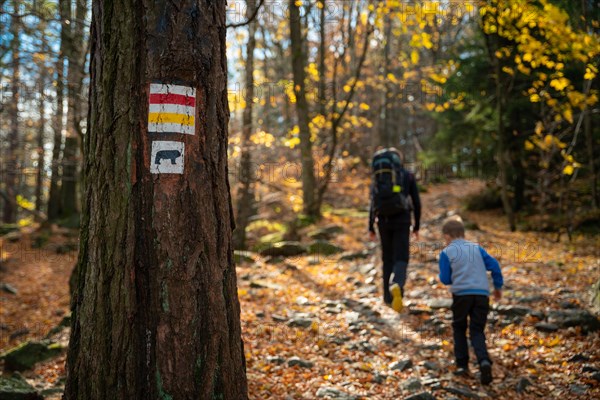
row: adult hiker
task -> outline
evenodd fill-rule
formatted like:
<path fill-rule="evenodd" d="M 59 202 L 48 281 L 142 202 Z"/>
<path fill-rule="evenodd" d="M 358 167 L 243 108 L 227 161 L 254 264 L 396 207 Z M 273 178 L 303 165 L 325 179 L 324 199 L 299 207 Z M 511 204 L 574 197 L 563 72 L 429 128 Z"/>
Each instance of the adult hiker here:
<path fill-rule="evenodd" d="M 403 168 L 401 153 L 395 148 L 380 149 L 374 154 L 372 164 L 373 179 L 370 192 L 369 230 L 371 240 L 375 239 L 374 223 L 377 220 L 382 253 L 383 269 L 383 301 L 398 312 L 403 310 L 403 297 L 409 259 L 409 240 L 411 224 L 411 211 L 414 215 L 414 223 L 412 231 L 416 239 L 418 238 L 421 210 L 421 205 L 416 180 L 413 174 Z M 392 281 L 390 286 L 390 277 Z"/>

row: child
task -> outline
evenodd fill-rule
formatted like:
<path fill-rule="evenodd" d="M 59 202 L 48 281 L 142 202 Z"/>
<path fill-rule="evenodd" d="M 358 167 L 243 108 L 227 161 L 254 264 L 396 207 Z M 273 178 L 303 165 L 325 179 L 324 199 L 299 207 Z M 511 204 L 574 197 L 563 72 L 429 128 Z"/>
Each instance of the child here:
<path fill-rule="evenodd" d="M 439 260 L 440 280 L 446 285 L 451 285 L 453 322 L 454 351 L 457 369 L 455 373 L 460 376 L 468 373 L 469 350 L 466 336 L 467 324 L 469 328 L 469 336 L 479 364 L 481 375 L 481 383 L 488 384 L 492 381 L 491 361 L 487 350 L 484 331 L 489 310 L 489 286 L 486 271 L 491 271 L 494 288 L 494 298 L 500 301 L 503 279 L 499 263 L 480 246 L 464 239 L 464 226 L 460 220 L 449 220 L 444 224 L 442 231 L 447 247 L 442 250 Z"/>

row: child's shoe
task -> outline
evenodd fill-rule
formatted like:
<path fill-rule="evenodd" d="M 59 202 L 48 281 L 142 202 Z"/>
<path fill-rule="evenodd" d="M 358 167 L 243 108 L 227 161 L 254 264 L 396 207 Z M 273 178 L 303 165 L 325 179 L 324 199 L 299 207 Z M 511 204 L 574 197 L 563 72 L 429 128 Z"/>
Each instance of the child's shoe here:
<path fill-rule="evenodd" d="M 480 367 L 481 376 L 480 380 L 482 384 L 487 385 L 491 383 L 493 379 L 492 374 L 492 370 L 490 361 L 486 360 L 485 360 L 481 362 Z"/>
<path fill-rule="evenodd" d="M 392 295 L 392 301 L 391 305 L 394 310 L 399 313 L 403 310 L 403 306 L 402 293 L 401 289 L 399 285 L 395 283 L 390 288 L 390 292 Z"/>

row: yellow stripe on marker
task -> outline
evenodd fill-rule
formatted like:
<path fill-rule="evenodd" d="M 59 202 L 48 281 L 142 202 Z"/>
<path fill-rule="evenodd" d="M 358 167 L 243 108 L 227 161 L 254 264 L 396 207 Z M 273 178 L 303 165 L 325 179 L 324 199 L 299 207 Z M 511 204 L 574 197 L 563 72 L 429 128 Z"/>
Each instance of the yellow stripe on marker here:
<path fill-rule="evenodd" d="M 194 116 L 185 114 L 169 113 L 149 113 L 148 121 L 151 123 L 178 123 L 178 124 L 191 126 L 194 125 Z"/>

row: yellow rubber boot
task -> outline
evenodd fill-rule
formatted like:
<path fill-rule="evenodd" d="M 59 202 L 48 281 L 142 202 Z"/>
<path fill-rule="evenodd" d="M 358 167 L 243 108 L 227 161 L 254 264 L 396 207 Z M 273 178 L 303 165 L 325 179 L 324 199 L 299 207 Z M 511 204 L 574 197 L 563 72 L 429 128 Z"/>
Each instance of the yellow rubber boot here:
<path fill-rule="evenodd" d="M 403 310 L 403 302 L 401 289 L 399 285 L 397 284 L 393 284 L 390 288 L 390 292 L 393 298 L 392 301 L 391 305 L 394 310 L 399 313 Z"/>

